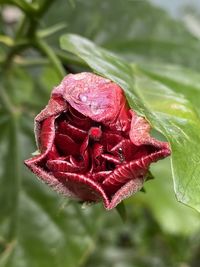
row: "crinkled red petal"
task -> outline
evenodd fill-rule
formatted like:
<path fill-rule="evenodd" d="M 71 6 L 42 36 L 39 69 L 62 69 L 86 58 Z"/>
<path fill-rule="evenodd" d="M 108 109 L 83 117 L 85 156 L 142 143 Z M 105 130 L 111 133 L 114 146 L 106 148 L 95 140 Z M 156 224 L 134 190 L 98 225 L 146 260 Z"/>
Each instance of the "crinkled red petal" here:
<path fill-rule="evenodd" d="M 126 101 L 123 95 L 121 88 L 116 84 L 109 80 L 91 73 L 84 72 L 74 75 L 70 74 L 65 77 L 59 86 L 54 89 L 53 93 L 61 93 L 63 97 L 75 110 L 94 121 L 108 123 L 110 124 L 115 121 L 118 116 L 120 111 L 119 107 L 123 107 L 123 105 Z"/>
<path fill-rule="evenodd" d="M 62 134 L 64 134 L 72 137 L 75 142 L 77 143 L 81 143 L 87 136 L 87 131 L 85 131 L 72 125 L 69 122 L 63 121 L 58 125 L 58 127 L 57 131 Z"/>
<path fill-rule="evenodd" d="M 44 120 L 49 119 L 47 118 L 52 117 L 56 118 L 57 115 L 64 111 L 67 111 L 68 107 L 68 105 L 64 99 L 63 100 L 62 96 L 57 95 L 53 95 L 49 101 L 49 102 L 45 109 L 43 110 L 36 116 L 35 121 L 35 131 L 36 141 L 39 148 L 40 150 L 40 142 L 41 128 L 41 124 L 44 123 Z"/>
<path fill-rule="evenodd" d="M 145 177 L 145 175 L 147 171 L 149 166 L 152 162 L 156 162 L 156 161 L 164 156 L 165 151 L 158 151 L 156 152 L 137 160 L 129 162 L 125 164 L 121 165 L 111 172 L 111 173 L 103 182 L 103 187 L 108 194 L 112 194 L 112 193 L 117 191 L 120 187 L 126 183 L 131 180 L 137 179 Z"/>
<path fill-rule="evenodd" d="M 109 201 L 107 196 L 102 188 L 98 182 L 94 181 L 88 177 L 84 175 L 71 173 L 61 172 L 55 172 L 54 175 L 57 179 L 63 183 L 65 187 L 67 187 L 70 191 L 74 192 L 77 197 L 81 200 L 88 201 L 92 201 L 96 202 L 100 200 L 102 198 L 105 206 L 109 206 Z"/>
<path fill-rule="evenodd" d="M 58 133 L 56 133 L 55 138 L 55 144 L 58 149 L 64 156 L 71 155 L 79 155 L 80 151 L 79 150 L 79 146 L 72 138 L 67 135 L 62 134 Z"/>
<path fill-rule="evenodd" d="M 77 173 L 83 171 L 83 167 L 76 165 L 70 163 L 70 162 L 63 160 L 59 160 L 59 159 L 57 160 L 48 160 L 46 166 L 47 164 L 48 169 L 52 172 L 75 172 Z"/>

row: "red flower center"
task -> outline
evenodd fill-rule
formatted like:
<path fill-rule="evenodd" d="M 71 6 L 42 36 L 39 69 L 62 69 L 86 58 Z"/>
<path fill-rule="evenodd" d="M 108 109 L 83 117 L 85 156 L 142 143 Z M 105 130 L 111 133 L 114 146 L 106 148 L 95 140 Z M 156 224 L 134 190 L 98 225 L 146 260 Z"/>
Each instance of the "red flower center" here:
<path fill-rule="evenodd" d="M 100 139 L 102 135 L 102 132 L 100 127 L 91 127 L 89 131 L 89 134 L 90 138 L 96 141 Z"/>

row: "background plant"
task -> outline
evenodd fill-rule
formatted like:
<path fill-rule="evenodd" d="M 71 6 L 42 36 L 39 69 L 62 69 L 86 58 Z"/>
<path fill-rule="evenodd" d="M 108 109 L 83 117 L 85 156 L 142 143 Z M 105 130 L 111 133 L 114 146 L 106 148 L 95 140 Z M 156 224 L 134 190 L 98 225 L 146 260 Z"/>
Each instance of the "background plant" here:
<path fill-rule="evenodd" d="M 114 80 L 123 85 L 131 105 L 140 113 L 146 116 L 153 126 L 164 134 L 171 142 L 173 150 L 173 160 L 172 165 L 175 191 L 179 200 L 199 210 L 200 187 L 199 182 L 199 103 L 200 99 L 199 94 L 199 39 L 198 32 L 191 28 L 187 18 L 186 24 L 181 20 L 191 15 L 197 24 L 199 20 L 198 12 L 188 8 L 179 20 L 173 19 L 163 10 L 146 1 L 98 0 L 81 1 L 47 0 L 36 1 L 14 0 L 0 0 L 0 152 L 0 266 L 12 267 L 90 266 L 198 266 L 200 261 L 198 236 L 200 224 L 198 213 L 178 203 L 175 199 L 169 159 L 154 165 L 151 170 L 156 179 L 145 184 L 146 194 L 139 193 L 126 201 L 128 220 L 124 224 L 115 211 L 105 212 L 101 205 L 85 207 L 67 200 L 53 192 L 27 171 L 22 162 L 35 148 L 33 132 L 33 118 L 46 104 L 53 86 L 59 83 L 63 76 L 69 72 L 77 72 L 91 69 Z M 19 16 L 9 18 L 7 13 L 10 6 L 17 9 Z M 66 35 L 66 33 L 78 34 L 92 40 L 94 44 L 76 35 Z M 61 40 L 61 49 L 58 39 L 64 34 Z M 163 138 L 159 133 L 155 132 L 158 137 Z M 117 56 L 109 53 L 113 51 Z M 99 46 L 107 49 L 102 50 Z"/>

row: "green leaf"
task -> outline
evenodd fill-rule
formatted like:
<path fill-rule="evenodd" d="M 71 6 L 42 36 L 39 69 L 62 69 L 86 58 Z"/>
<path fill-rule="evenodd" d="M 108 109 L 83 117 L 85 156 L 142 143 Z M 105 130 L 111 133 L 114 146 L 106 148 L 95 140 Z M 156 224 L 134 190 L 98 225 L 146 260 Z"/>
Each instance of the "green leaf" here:
<path fill-rule="evenodd" d="M 153 63 L 178 64 L 199 70 L 199 66 L 198 62 L 200 58 L 199 57 L 200 48 L 199 47 L 199 41 L 193 39 L 193 37 L 188 35 L 184 36 L 183 34 L 183 40 L 176 40 L 172 37 L 179 33 L 177 32 L 168 37 L 166 35 L 166 39 L 160 39 L 160 37 L 155 34 L 155 37 L 150 37 L 144 36 L 141 38 L 137 38 L 130 40 L 124 40 L 113 43 L 106 44 L 106 48 L 114 52 L 130 61 L 144 62 L 148 60 L 148 61 Z"/>
<path fill-rule="evenodd" d="M 149 77 L 137 66 L 133 67 L 113 54 L 97 46 L 93 43 L 86 39 L 71 34 L 62 36 L 61 41 L 61 48 L 75 54 L 85 60 L 90 67 L 97 73 L 110 79 L 119 84 L 124 90 L 128 98 L 130 106 L 138 113 L 146 117 L 154 128 L 162 133 L 169 141 L 172 149 L 171 164 L 176 195 L 178 200 L 200 211 L 200 185 L 199 181 L 200 167 L 200 138 L 199 134 L 200 130 L 200 120 L 189 101 L 182 95 L 175 92 L 168 86 Z"/>
<path fill-rule="evenodd" d="M 151 211 L 154 217 L 159 224 L 163 230 L 165 232 L 178 235 L 179 234 L 187 236 L 188 235 L 194 234 L 199 230 L 200 226 L 200 214 L 186 206 L 176 201 L 173 191 L 173 186 L 170 180 L 171 179 L 170 164 L 169 159 L 166 159 L 158 164 L 152 164 L 151 171 L 156 178 L 159 178 L 145 184 L 146 194 L 136 194 L 135 199 L 131 198 L 127 203 L 128 204 L 132 203 L 134 205 L 134 201 L 140 201 L 146 205 Z"/>
<path fill-rule="evenodd" d="M 144 64 L 140 64 L 140 67 L 146 74 L 154 79 L 159 81 L 168 86 L 174 91 L 183 94 L 193 105 L 196 109 L 199 114 L 200 114 L 200 107 L 199 103 L 200 95 L 200 78 L 199 73 L 183 67 L 174 65 L 154 64 L 147 64 L 142 63 Z"/>
<path fill-rule="evenodd" d="M 57 32 L 62 30 L 66 28 L 68 26 L 64 23 L 61 23 L 57 24 L 47 28 L 40 31 L 38 31 L 38 36 L 41 38 L 45 38 L 54 34 L 54 33 L 58 33 Z"/>
<path fill-rule="evenodd" d="M 200 211 L 200 201 L 199 197 L 200 187 L 199 181 L 200 167 L 199 165 L 200 155 L 199 151 L 200 139 L 199 133 L 200 129 L 200 121 L 198 116 L 192 106 L 184 97 L 185 96 L 176 93 L 169 87 L 164 84 L 146 76 L 142 72 L 136 71 L 135 74 L 135 85 L 138 91 L 140 89 L 142 100 L 153 114 L 156 118 L 150 119 L 152 125 L 162 132 L 169 141 L 171 146 L 172 152 L 171 158 L 173 179 L 174 179 L 174 188 L 178 200 Z"/>

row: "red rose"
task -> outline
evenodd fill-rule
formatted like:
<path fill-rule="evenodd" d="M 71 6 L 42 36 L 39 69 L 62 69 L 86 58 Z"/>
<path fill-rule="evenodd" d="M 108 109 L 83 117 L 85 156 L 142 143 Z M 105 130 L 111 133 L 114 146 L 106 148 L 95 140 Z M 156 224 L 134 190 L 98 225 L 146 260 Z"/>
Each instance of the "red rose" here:
<path fill-rule="evenodd" d="M 68 196 L 83 201 L 92 202 L 96 202 L 102 199 L 106 209 L 113 209 L 119 202 L 140 190 L 142 187 L 150 164 L 169 155 L 170 151 L 168 143 L 159 141 L 149 136 L 150 126 L 144 118 L 138 117 L 134 111 L 129 108 L 122 90 L 118 85 L 109 80 L 91 73 L 82 73 L 73 75 L 71 74 L 66 76 L 58 87 L 54 88 L 51 98 L 47 106 L 35 119 L 35 130 L 36 138 L 40 154 L 24 162 L 39 178 L 59 192 L 63 193 Z"/>

